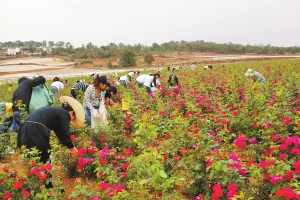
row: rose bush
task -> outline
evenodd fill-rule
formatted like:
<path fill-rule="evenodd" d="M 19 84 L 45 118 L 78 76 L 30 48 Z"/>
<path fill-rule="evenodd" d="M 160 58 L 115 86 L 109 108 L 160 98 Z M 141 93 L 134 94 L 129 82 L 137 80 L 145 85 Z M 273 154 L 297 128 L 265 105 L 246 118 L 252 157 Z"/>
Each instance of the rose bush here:
<path fill-rule="evenodd" d="M 81 129 L 72 129 L 72 138 L 79 151 L 75 157 L 71 157 L 64 149 L 58 148 L 59 142 L 53 141 L 52 158 L 55 162 L 52 166 L 39 164 L 32 156 L 26 156 L 30 151 L 24 154 L 21 159 L 29 165 L 26 175 L 11 176 L 11 171 L 7 172 L 11 164 L 9 160 L 7 167 L 0 172 L 1 182 L 0 196 L 4 199 L 15 198 L 24 198 L 29 195 L 38 199 L 47 194 L 42 184 L 50 178 L 46 176 L 48 171 L 55 173 L 55 165 L 62 164 L 66 168 L 75 170 L 74 176 L 79 179 L 87 178 L 88 182 L 78 182 L 74 190 L 61 196 L 66 199 L 172 199 L 300 199 L 300 186 L 299 182 L 300 170 L 300 75 L 299 60 L 286 60 L 227 64 L 226 66 L 216 65 L 213 70 L 205 71 L 201 66 L 194 69 L 179 69 L 175 72 L 179 79 L 179 87 L 169 88 L 167 83 L 168 71 L 162 69 L 161 74 L 162 89 L 156 91 L 155 95 L 148 95 L 145 88 L 138 88 L 133 80 L 128 90 L 118 85 L 119 94 L 113 106 L 109 109 L 109 125 L 97 127 L 96 133 L 86 126 Z M 267 81 L 265 84 L 253 83 L 245 77 L 244 73 L 249 67 L 263 74 Z M 122 109 L 122 98 L 126 98 L 129 108 L 125 113 Z M 58 180 L 54 185 L 57 191 L 64 187 Z"/>

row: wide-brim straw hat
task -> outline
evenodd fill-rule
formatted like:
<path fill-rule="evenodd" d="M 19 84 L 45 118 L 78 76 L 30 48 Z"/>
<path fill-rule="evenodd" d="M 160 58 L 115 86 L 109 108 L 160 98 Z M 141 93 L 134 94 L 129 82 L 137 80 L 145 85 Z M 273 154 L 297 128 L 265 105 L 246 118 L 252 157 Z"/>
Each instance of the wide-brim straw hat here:
<path fill-rule="evenodd" d="M 254 71 L 252 69 L 248 69 L 246 73 L 245 72 L 245 76 L 253 76 L 254 75 Z"/>
<path fill-rule="evenodd" d="M 67 96 L 61 96 L 59 99 L 60 102 L 66 102 L 72 107 L 74 112 L 75 112 L 76 118 L 75 120 L 71 121 L 71 123 L 74 127 L 79 128 L 81 128 L 83 126 L 85 118 L 85 115 L 83 107 L 77 100 L 71 97 Z"/>

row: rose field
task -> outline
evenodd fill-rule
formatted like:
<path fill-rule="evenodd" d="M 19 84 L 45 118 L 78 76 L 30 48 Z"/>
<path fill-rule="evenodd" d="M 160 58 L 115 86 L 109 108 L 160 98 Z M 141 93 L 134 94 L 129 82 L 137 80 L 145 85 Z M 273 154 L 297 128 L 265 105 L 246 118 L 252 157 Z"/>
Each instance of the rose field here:
<path fill-rule="evenodd" d="M 0 199 L 87 199 L 92 200 L 103 199 L 211 199 L 215 200 L 230 199 L 300 199 L 300 59 L 289 60 L 237 63 L 214 65 L 212 70 L 204 70 L 202 65 L 193 69 L 177 69 L 175 73 L 179 79 L 179 87 L 169 88 L 167 81 L 171 72 L 166 69 L 161 70 L 161 79 L 162 89 L 158 89 L 154 96 L 148 95 L 145 88 L 138 88 L 134 77 L 128 90 L 119 85 L 117 96 L 113 98 L 114 105 L 108 108 L 109 116 L 109 125 L 98 125 L 95 132 L 86 124 L 80 130 L 70 126 L 71 137 L 78 150 L 77 156 L 70 156 L 68 149 L 59 142 L 55 134 L 51 134 L 51 163 L 43 164 L 38 162 L 37 150 L 19 149 L 13 154 L 9 154 L 16 146 L 16 133 L 0 133 Z M 0 102 L 11 102 L 13 92 L 17 86 L 17 82 L 1 84 Z M 254 83 L 244 75 L 248 68 L 260 72 L 266 79 L 266 84 Z M 80 78 L 89 83 L 93 79 L 87 76 L 68 78 L 69 85 L 63 90 L 63 95 L 69 95 L 71 86 Z M 54 187 L 52 191 L 48 191 L 44 185 L 52 179 Z M 122 109 L 122 102 L 124 107 L 129 107 L 125 113 Z M 111 77 L 111 81 L 116 81 L 117 77 Z M 141 74 L 152 72 L 142 70 Z M 51 85 L 51 80 L 47 80 L 47 85 Z M 2 114 L 2 124 L 6 117 Z M 83 94 L 79 94 L 80 98 L 82 103 Z M 54 106 L 60 106 L 57 101 Z"/>

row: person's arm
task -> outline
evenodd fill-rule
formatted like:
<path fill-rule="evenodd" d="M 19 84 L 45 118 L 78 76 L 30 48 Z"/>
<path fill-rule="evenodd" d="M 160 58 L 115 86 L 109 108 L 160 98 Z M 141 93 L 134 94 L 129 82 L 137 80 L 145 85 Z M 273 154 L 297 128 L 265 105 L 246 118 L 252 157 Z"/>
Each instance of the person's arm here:
<path fill-rule="evenodd" d="M 157 86 L 156 82 L 156 78 L 154 77 L 153 76 L 153 81 L 155 88 Z"/>
<path fill-rule="evenodd" d="M 54 131 L 59 140 L 70 149 L 75 147 L 70 137 L 69 130 L 69 125 L 70 117 L 68 112 L 67 111 L 65 112 L 58 116 L 60 117 L 59 118 L 58 120 L 59 124 L 57 128 L 56 126 L 54 129 Z"/>
<path fill-rule="evenodd" d="M 110 98 L 106 98 L 105 101 L 105 107 L 109 106 L 110 102 Z"/>
<path fill-rule="evenodd" d="M 105 105 L 106 107 L 109 106 L 110 102 L 111 94 L 110 95 L 110 90 L 106 90 L 105 97 Z"/>
<path fill-rule="evenodd" d="M 159 80 L 160 79 L 156 79 L 156 85 L 161 88 L 161 84 Z"/>
<path fill-rule="evenodd" d="M 123 77 L 125 78 L 125 80 L 126 84 L 130 84 L 128 77 L 128 76 Z"/>
<path fill-rule="evenodd" d="M 37 86 L 41 84 L 44 84 L 46 81 L 45 77 L 41 76 L 40 76 L 36 77 L 37 78 L 31 80 L 25 83 L 29 86 L 27 87 L 31 87 L 32 88 Z"/>
<path fill-rule="evenodd" d="M 61 92 L 64 88 L 64 85 L 61 81 L 61 83 L 60 86 L 61 84 L 60 90 Z"/>

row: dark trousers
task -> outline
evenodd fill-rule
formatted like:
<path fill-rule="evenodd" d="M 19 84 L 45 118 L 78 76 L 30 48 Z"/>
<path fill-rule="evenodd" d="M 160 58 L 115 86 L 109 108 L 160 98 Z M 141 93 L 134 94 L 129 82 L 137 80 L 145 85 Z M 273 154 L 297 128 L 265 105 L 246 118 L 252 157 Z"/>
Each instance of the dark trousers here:
<path fill-rule="evenodd" d="M 50 154 L 48 151 L 49 150 L 43 150 L 42 152 L 41 150 L 40 157 L 40 162 L 45 163 L 43 164 L 47 163 L 48 160 L 49 162 Z M 53 188 L 53 185 L 51 181 L 47 184 L 48 183 L 45 183 L 45 187 L 48 189 Z M 52 174 L 48 172 L 47 174 L 49 178 L 52 178 Z"/>

